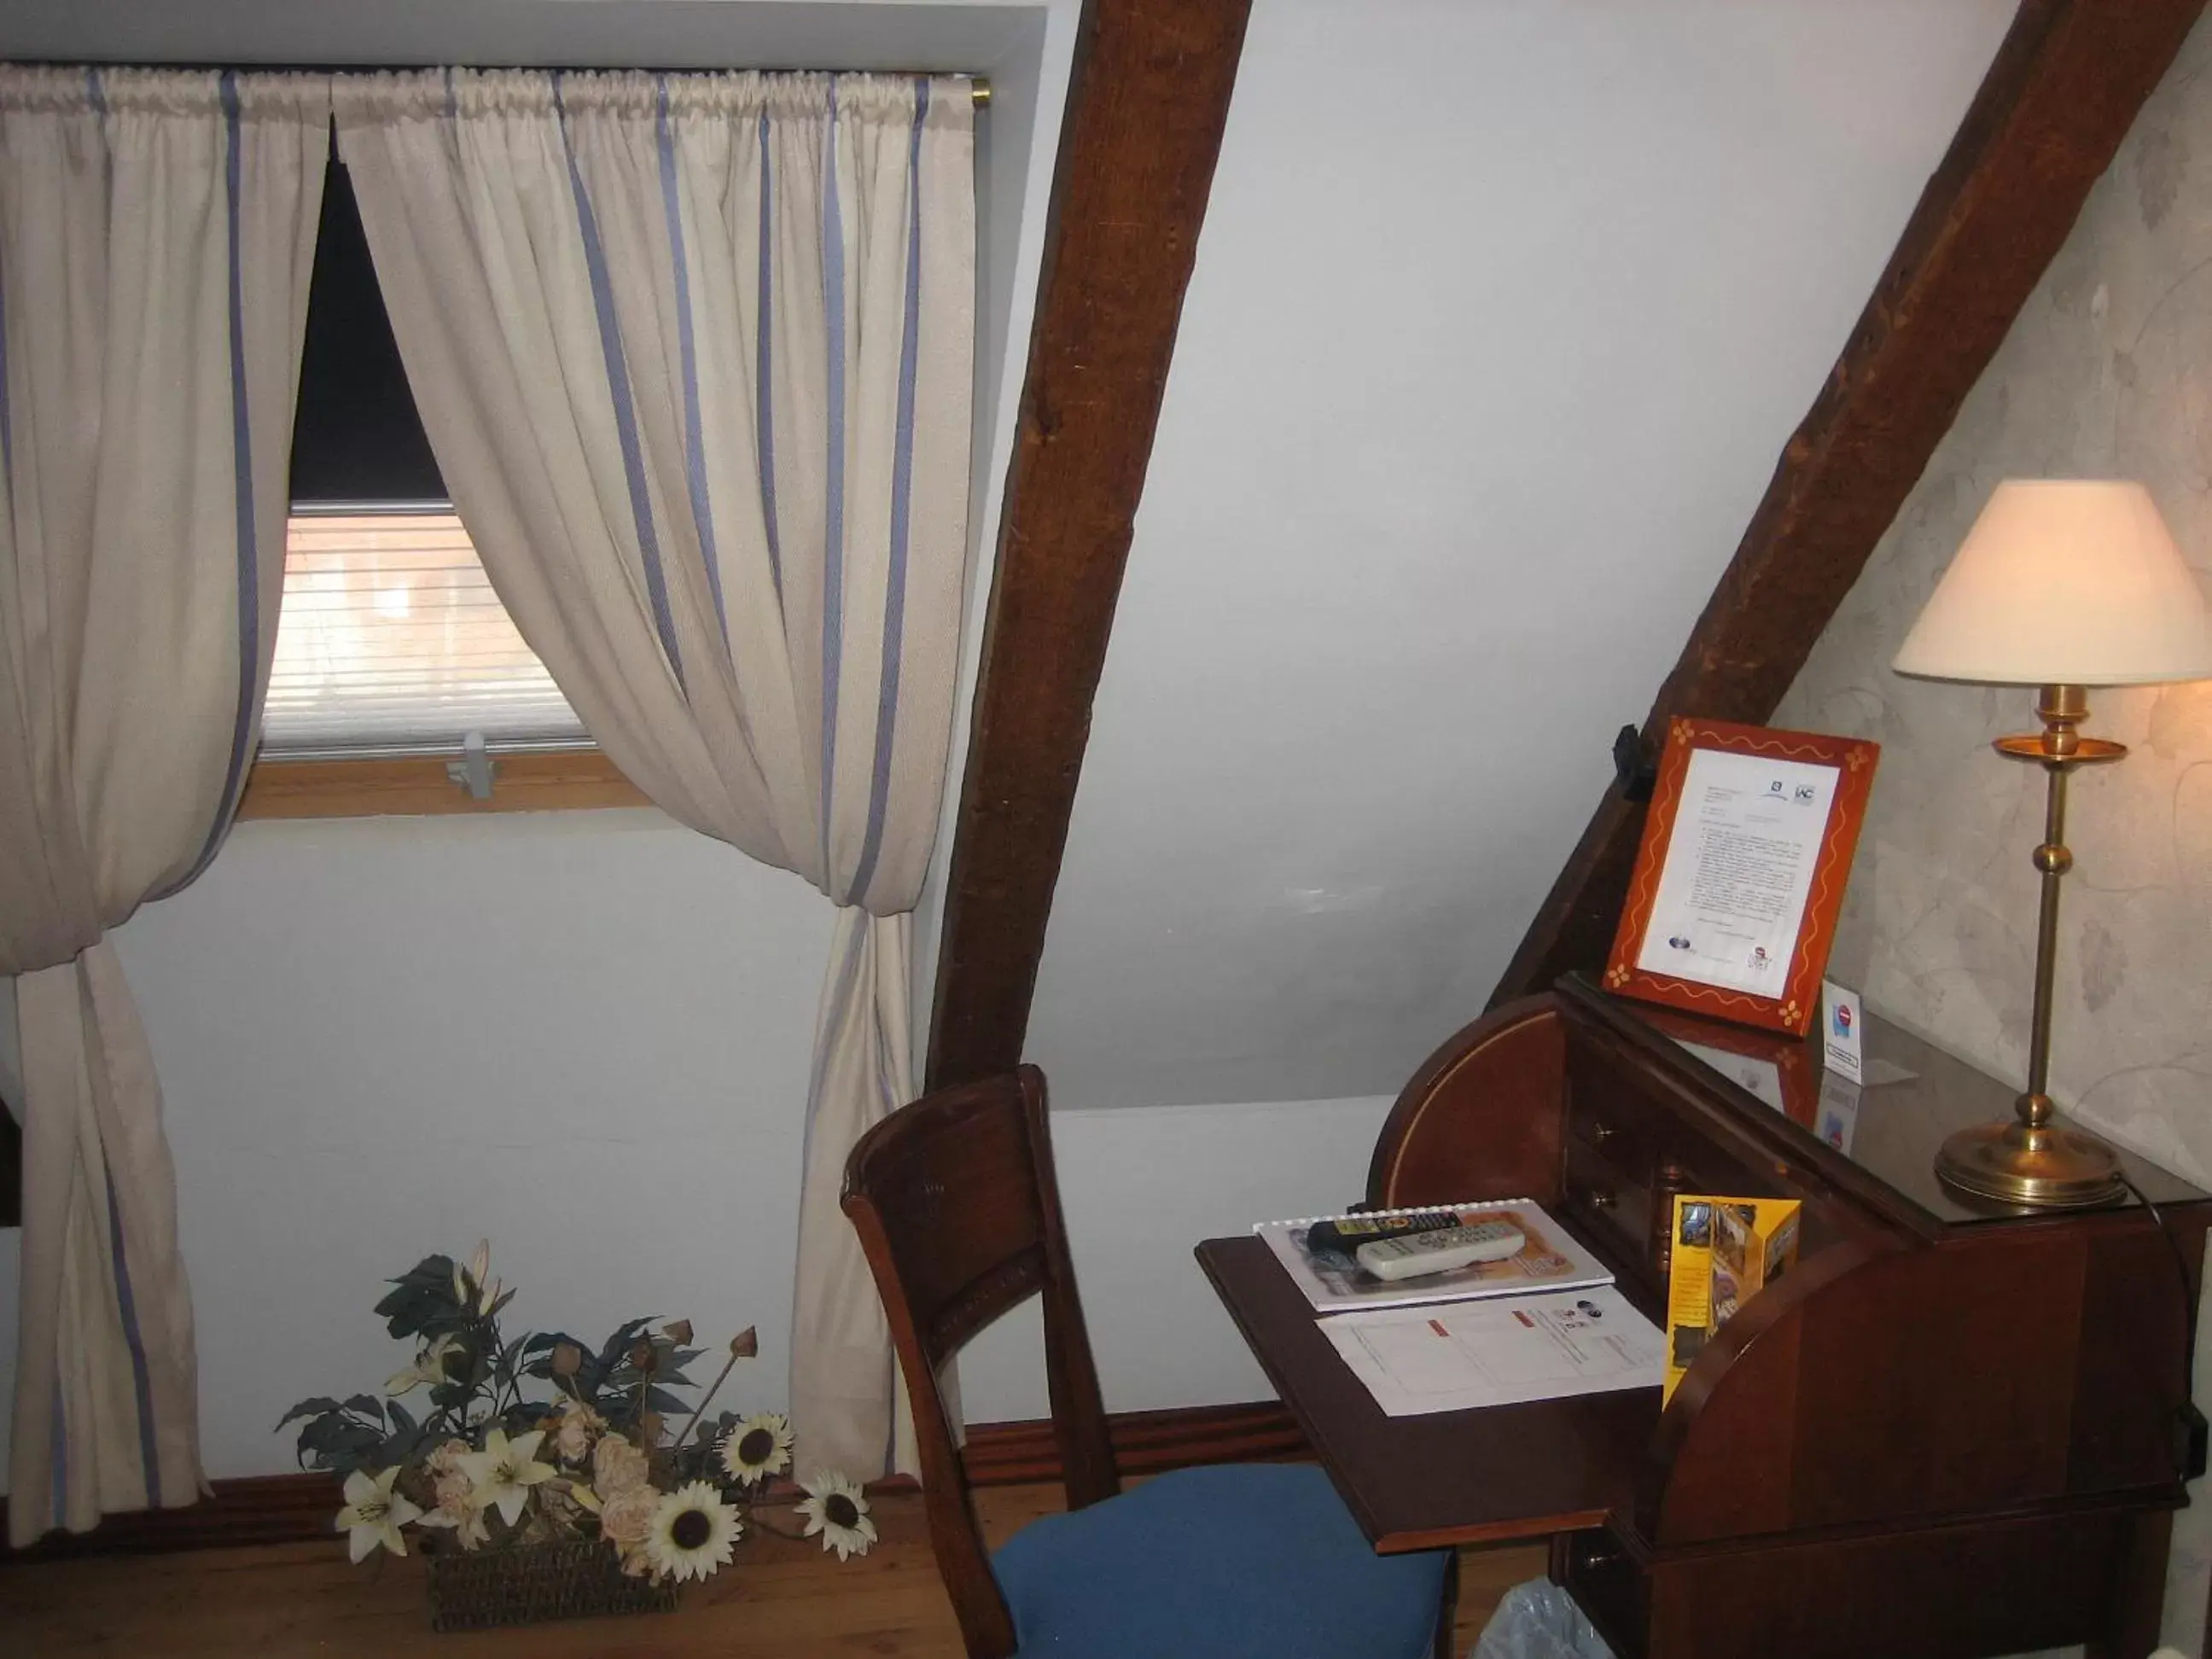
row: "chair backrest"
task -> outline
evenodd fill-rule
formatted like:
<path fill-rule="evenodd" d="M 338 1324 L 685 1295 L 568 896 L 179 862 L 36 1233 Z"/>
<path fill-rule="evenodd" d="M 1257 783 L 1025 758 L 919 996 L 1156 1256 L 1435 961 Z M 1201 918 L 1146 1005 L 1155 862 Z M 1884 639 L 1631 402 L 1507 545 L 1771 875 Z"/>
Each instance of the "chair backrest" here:
<path fill-rule="evenodd" d="M 848 1160 L 842 1204 L 857 1230 L 884 1306 L 912 1405 L 932 1546 L 972 1659 L 1003 1659 L 1015 1650 L 1013 1624 L 989 1560 L 939 1381 L 940 1369 L 980 1330 L 1032 1295 L 1042 1295 L 1052 1414 L 1071 1510 L 1115 1495 L 1119 1489 L 1103 1405 L 1066 1243 L 1049 1141 L 1045 1079 L 1034 1066 L 1013 1073 L 933 1092 L 896 1112 L 861 1137 Z"/>

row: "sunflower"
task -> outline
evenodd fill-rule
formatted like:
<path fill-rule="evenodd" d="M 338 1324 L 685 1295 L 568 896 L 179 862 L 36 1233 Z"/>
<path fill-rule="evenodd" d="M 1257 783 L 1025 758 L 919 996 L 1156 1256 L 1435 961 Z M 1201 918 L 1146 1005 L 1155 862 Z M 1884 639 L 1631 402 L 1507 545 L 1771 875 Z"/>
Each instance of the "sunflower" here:
<path fill-rule="evenodd" d="M 867 1504 L 859 1487 L 842 1474 L 833 1471 L 819 1474 L 813 1481 L 801 1483 L 808 1496 L 797 1507 L 807 1518 L 805 1536 L 822 1535 L 824 1552 L 835 1547 L 842 1562 L 853 1554 L 866 1554 L 878 1539 L 877 1528 L 869 1516 Z"/>
<path fill-rule="evenodd" d="M 657 1580 L 696 1578 L 703 1580 L 730 1561 L 743 1523 L 736 1509 L 721 1501 L 716 1489 L 706 1481 L 691 1481 L 661 1499 L 653 1512 L 642 1549 Z"/>
<path fill-rule="evenodd" d="M 787 1419 L 780 1413 L 754 1414 L 737 1425 L 725 1438 L 720 1448 L 720 1462 L 730 1478 L 744 1486 L 790 1468 L 793 1434 Z"/>

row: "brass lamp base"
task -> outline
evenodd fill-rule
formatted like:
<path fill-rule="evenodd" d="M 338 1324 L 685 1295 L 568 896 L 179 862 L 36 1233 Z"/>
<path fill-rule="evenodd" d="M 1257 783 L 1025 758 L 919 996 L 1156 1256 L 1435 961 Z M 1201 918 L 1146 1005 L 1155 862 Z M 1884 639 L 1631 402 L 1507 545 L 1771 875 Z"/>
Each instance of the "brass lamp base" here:
<path fill-rule="evenodd" d="M 1942 1181 L 1972 1194 L 2014 1206 L 2086 1208 L 2117 1201 L 2126 1188 L 2112 1147 L 2087 1131 L 2056 1127 L 2048 1083 L 2060 881 L 2074 861 L 2063 841 L 2068 775 L 2079 766 L 2117 761 L 2127 753 L 2124 744 L 2081 736 L 2077 727 L 2088 711 L 2081 686 L 2056 683 L 2042 688 L 2037 709 L 2045 728 L 2039 735 L 1998 738 L 1995 747 L 2008 757 L 2040 763 L 2048 777 L 2044 841 L 2033 850 L 2033 863 L 2041 878 L 2035 984 L 2027 1064 L 2027 1089 L 2016 1101 L 2017 1121 L 1984 1123 L 1954 1133 L 1944 1141 L 1934 1166 Z"/>
<path fill-rule="evenodd" d="M 2117 1201 L 2125 1190 L 2115 1153 L 2104 1141 L 2082 1130 L 2047 1125 L 2037 1127 L 2015 1121 L 1986 1122 L 1956 1133 L 1945 1140 L 1936 1158 L 1936 1171 L 1945 1182 L 1973 1194 L 2008 1205 L 2054 1208 L 2087 1208 Z"/>

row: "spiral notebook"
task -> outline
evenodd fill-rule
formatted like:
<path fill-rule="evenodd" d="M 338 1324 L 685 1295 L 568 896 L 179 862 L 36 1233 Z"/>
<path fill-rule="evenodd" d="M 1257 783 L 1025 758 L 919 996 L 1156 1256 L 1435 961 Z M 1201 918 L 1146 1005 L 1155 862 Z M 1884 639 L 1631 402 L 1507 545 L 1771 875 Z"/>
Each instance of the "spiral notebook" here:
<path fill-rule="evenodd" d="M 1257 1224 L 1253 1231 L 1266 1242 L 1319 1315 L 1362 1309 L 1392 1308 L 1610 1285 L 1614 1275 L 1533 1200 L 1516 1199 L 1291 1219 Z M 1528 1242 L 1516 1255 L 1409 1280 L 1385 1281 L 1366 1273 L 1349 1257 L 1313 1249 L 1307 1242 L 1308 1231 L 1322 1221 L 1342 1221 L 1446 1212 L 1454 1213 L 1462 1225 L 1492 1220 L 1504 1221 L 1522 1231 Z"/>

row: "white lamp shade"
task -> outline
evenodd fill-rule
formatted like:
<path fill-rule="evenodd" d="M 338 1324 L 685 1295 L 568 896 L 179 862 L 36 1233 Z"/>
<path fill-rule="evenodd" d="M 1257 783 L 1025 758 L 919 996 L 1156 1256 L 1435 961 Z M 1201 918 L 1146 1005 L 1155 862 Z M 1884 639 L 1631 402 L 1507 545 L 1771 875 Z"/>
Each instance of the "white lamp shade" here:
<path fill-rule="evenodd" d="M 2117 685 L 2212 678 L 2212 613 L 2147 489 L 2132 481 L 2010 480 L 1998 486 L 1893 660 L 1899 673 L 1946 679 L 2021 684 Z"/>

